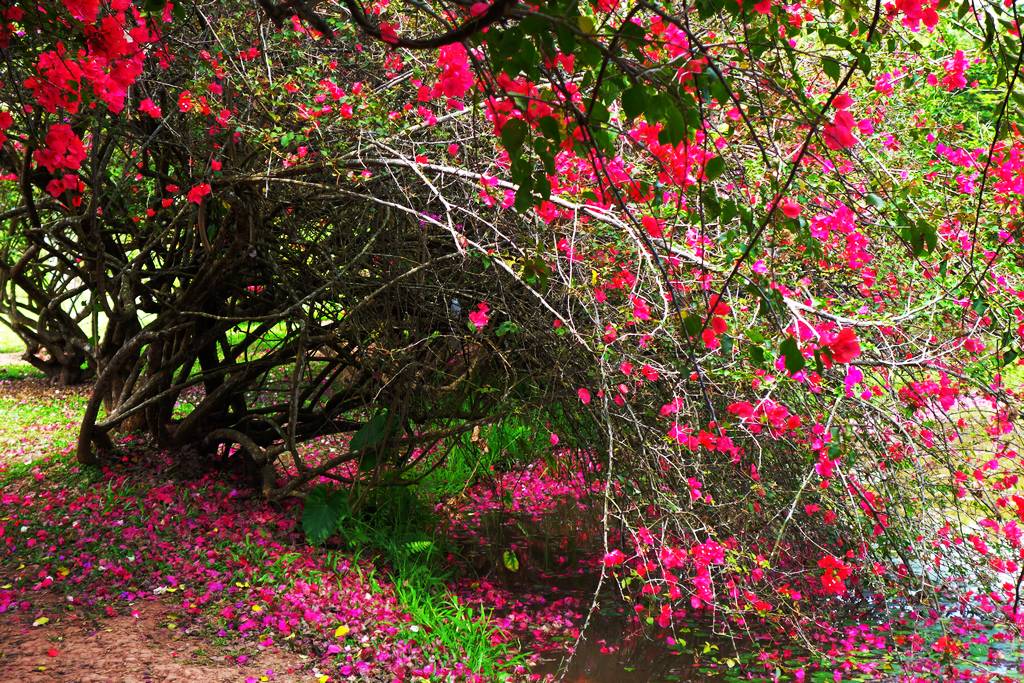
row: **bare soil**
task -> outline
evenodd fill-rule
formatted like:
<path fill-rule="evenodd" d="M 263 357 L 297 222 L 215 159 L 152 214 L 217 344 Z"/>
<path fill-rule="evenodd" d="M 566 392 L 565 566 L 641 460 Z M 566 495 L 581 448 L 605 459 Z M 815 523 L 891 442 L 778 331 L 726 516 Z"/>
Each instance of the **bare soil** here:
<path fill-rule="evenodd" d="M 25 614 L 0 614 L 0 682 L 56 682 L 107 683 L 179 682 L 240 683 L 249 680 L 284 683 L 316 681 L 317 677 L 308 667 L 305 657 L 273 647 L 254 653 L 242 664 L 238 663 L 237 654 L 167 625 L 175 623 L 174 611 L 162 601 L 139 604 L 135 616 L 93 617 L 80 610 L 66 612 L 43 625 L 32 626 L 36 611 Z M 56 604 L 45 612 L 57 614 Z"/>

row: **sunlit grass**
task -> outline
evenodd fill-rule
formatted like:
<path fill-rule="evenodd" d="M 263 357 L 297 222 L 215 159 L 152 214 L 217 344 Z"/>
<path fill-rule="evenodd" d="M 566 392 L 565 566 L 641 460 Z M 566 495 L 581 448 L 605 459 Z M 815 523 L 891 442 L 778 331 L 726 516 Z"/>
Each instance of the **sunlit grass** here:
<path fill-rule="evenodd" d="M 0 353 L 16 353 L 24 350 L 24 344 L 6 325 L 0 325 Z"/>

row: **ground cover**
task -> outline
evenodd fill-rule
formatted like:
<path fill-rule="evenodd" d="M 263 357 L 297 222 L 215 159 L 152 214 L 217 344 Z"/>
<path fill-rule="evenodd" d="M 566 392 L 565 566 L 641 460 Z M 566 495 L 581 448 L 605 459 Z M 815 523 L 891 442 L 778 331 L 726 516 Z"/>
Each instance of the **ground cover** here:
<path fill-rule="evenodd" d="M 554 678 L 582 681 L 716 680 L 1017 680 L 1021 677 L 1019 646 L 1012 632 L 995 627 L 970 599 L 935 611 L 852 604 L 837 606 L 835 622 L 814 622 L 802 637 L 751 616 L 746 631 L 750 640 L 730 639 L 697 612 L 664 615 L 642 594 L 629 593 L 630 572 L 605 554 L 606 538 L 598 519 L 605 491 L 599 472 L 553 466 L 551 455 L 509 471 L 494 459 L 471 471 L 455 450 L 450 466 L 431 473 L 421 485 L 348 520 L 321 545 L 308 542 L 300 500 L 271 504 L 229 472 L 191 467 L 166 455 L 161 470 L 142 465 L 161 455 L 130 434 L 120 440 L 117 460 L 97 469 L 80 467 L 70 456 L 71 434 L 84 403 L 81 390 L 54 388 L 22 367 L 5 367 L 0 396 L 4 423 L 0 436 L 0 663 L 23 680 L 481 680 Z M 327 457 L 348 445 L 336 439 L 310 445 L 308 455 Z M 607 543 L 637 553 L 635 539 L 609 528 Z"/>

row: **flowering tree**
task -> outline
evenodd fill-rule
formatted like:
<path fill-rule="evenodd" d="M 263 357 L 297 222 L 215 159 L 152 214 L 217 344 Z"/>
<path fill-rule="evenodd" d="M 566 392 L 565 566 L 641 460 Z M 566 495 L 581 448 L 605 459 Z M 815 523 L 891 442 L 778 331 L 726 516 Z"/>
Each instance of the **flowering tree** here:
<path fill-rule="evenodd" d="M 1024 327 L 1017 245 L 1023 145 L 1015 121 L 1022 58 L 1015 6 L 908 2 L 752 4 L 731 0 L 514 3 L 321 3 L 83 2 L 6 3 L 1 121 L 9 210 L 4 216 L 12 258 L 35 285 L 82 293 L 107 322 L 77 453 L 90 463 L 116 428 L 140 425 L 163 444 L 214 456 L 240 446 L 272 495 L 290 495 L 320 477 L 376 483 L 437 463 L 446 440 L 517 406 L 541 407 L 578 426 L 605 487 L 604 516 L 631 530 L 607 549 L 606 570 L 642 582 L 663 626 L 687 611 L 726 613 L 735 628 L 802 614 L 806 596 L 883 595 L 913 587 L 929 599 L 950 575 L 973 571 L 978 605 L 1019 620 L 1022 499 L 1017 493 L 1014 368 Z M 324 462 L 304 462 L 298 443 L 338 431 L 354 435 L 349 450 Z"/>

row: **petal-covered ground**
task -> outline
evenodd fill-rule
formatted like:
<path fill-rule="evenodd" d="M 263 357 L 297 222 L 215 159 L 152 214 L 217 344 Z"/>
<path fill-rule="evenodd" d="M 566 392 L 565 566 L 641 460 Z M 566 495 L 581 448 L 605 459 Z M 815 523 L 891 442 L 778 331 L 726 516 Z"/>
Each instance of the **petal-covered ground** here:
<path fill-rule="evenodd" d="M 131 680 L 294 681 L 492 680 L 501 672 L 536 680 L 562 674 L 570 681 L 714 680 L 741 676 L 750 680 L 1022 680 L 1020 649 L 1014 633 L 992 627 L 970 604 L 941 613 L 921 610 L 857 621 L 853 610 L 832 622 L 807 622 L 804 633 L 824 656 L 752 619 L 745 640 L 728 641 L 698 613 L 676 613 L 667 628 L 659 625 L 645 598 L 620 591 L 610 576 L 599 584 L 607 549 L 599 514 L 604 488 L 588 469 L 555 471 L 540 462 L 514 471 L 491 471 L 460 493 L 433 504 L 431 543 L 444 551 L 442 594 L 417 595 L 411 576 L 369 544 L 362 548 L 335 535 L 325 547 L 310 546 L 301 527 L 302 501 L 271 504 L 225 471 L 201 471 L 173 453 L 155 452 L 128 436 L 119 445 L 120 458 L 99 470 L 81 469 L 70 456 L 71 438 L 82 403 L 82 391 L 56 389 L 16 370 L 0 381 L 0 406 L 4 415 L 0 464 L 0 664 L 9 680 Z M 479 651 L 490 652 L 490 674 L 480 674 Z M 622 537 L 610 528 L 607 542 L 625 548 Z M 345 443 L 325 442 L 312 448 L 344 449 Z"/>
<path fill-rule="evenodd" d="M 293 504 L 273 509 L 253 493 L 215 475 L 173 481 L 155 480 L 128 455 L 119 468 L 98 474 L 84 473 L 58 456 L 36 463 L 29 478 L 7 485 L 0 499 L 0 539 L 4 547 L 4 587 L 0 589 L 0 610 L 26 615 L 44 628 L 61 616 L 48 598 L 56 593 L 70 604 L 102 608 L 110 614 L 130 614 L 139 603 L 160 595 L 177 609 L 181 626 L 203 631 L 207 637 L 232 638 L 256 651 L 286 643 L 312 656 L 320 667 L 334 675 L 419 676 L 444 668 L 443 675 L 465 675 L 457 663 L 445 668 L 437 663 L 443 654 L 406 636 L 416 628 L 385 582 L 371 579 L 376 569 L 371 563 L 308 546 L 297 524 L 299 514 Z M 173 461 L 168 457 L 165 472 L 173 471 Z"/>

